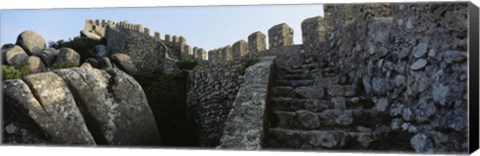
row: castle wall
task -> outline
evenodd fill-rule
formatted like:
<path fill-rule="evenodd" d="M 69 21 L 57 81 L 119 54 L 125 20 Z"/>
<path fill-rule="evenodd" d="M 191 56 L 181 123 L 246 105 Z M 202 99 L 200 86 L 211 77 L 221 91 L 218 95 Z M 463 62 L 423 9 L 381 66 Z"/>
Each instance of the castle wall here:
<path fill-rule="evenodd" d="M 164 40 L 160 39 L 160 32 L 154 32 L 152 37 L 150 34 L 150 29 L 139 24 L 132 24 L 127 21 L 123 21 L 116 23 L 109 20 L 108 21 L 102 20 L 92 20 L 88 19 L 86 21 L 83 33 L 89 32 L 97 34 L 100 37 L 110 37 L 106 39 L 111 41 L 109 46 L 107 46 L 107 50 L 110 52 L 114 51 L 139 55 L 136 57 L 143 58 L 149 56 L 155 56 L 151 59 L 160 58 L 167 58 L 164 60 L 158 60 L 163 67 L 157 66 L 160 63 L 154 63 L 152 67 L 147 67 L 147 65 L 143 65 L 142 70 L 145 69 L 151 70 L 154 68 L 164 68 L 164 71 L 171 71 L 175 66 L 175 62 L 195 59 L 202 62 L 206 60 L 206 57 L 201 56 L 197 58 L 195 57 L 191 47 L 183 36 L 179 36 L 166 34 Z M 138 52 L 144 49 L 148 49 L 145 54 L 138 54 Z M 115 29 L 115 32 L 106 29 Z M 126 50 L 134 50 L 131 52 L 126 52 Z M 154 51 L 162 51 L 159 53 L 154 53 Z M 147 62 L 152 63 L 153 59 Z M 155 55 L 164 55 L 162 56 L 157 56 Z M 161 50 L 163 49 L 169 49 L 167 50 Z"/>
<path fill-rule="evenodd" d="M 220 140 L 219 148 L 237 149 L 258 150 L 262 148 L 265 127 L 267 127 L 266 116 L 269 86 L 273 73 L 274 65 L 273 61 L 274 57 L 270 57 L 264 59 L 260 62 L 246 69 L 244 77 L 245 79 L 237 94 L 231 110 L 225 123 L 224 132 Z"/>
<path fill-rule="evenodd" d="M 189 72 L 189 83 L 187 97 L 187 104 L 188 116 L 192 117 L 195 122 L 196 128 L 195 130 L 199 137 L 199 145 L 203 147 L 214 147 L 219 145 L 220 138 L 222 135 L 226 120 L 231 109 L 240 85 L 244 82 L 244 80 L 239 70 L 238 70 L 241 63 L 239 60 L 234 62 L 226 62 L 213 65 L 199 67 Z"/>
<path fill-rule="evenodd" d="M 112 28 L 108 27 L 106 32 L 107 46 L 107 51 L 111 54 L 120 53 L 124 53 L 130 56 L 131 59 L 136 66 L 139 71 L 153 71 L 158 69 L 162 69 L 168 72 L 168 68 L 172 68 L 172 64 L 167 64 L 168 62 L 165 56 L 167 52 L 168 47 L 164 47 L 161 42 L 156 42 L 154 38 L 145 35 L 136 31 L 125 30 L 121 30 L 117 28 Z"/>
<path fill-rule="evenodd" d="M 467 3 L 391 4 L 332 4 L 324 6 L 325 17 L 313 17 L 302 21 L 303 45 L 293 45 L 293 30 L 286 24 L 275 25 L 268 32 L 269 49 L 266 45 L 266 36 L 260 32 L 252 33 L 248 38 L 248 42 L 243 41 L 208 51 L 208 64 L 190 71 L 187 103 L 190 116 L 194 118 L 201 146 L 217 146 L 224 130 L 225 123 L 244 78 L 238 69 L 248 56 L 263 53 L 277 56 L 276 65 L 279 68 L 297 67 L 301 64 L 314 64 L 320 71 L 317 75 L 313 75 L 316 87 L 324 87 L 328 98 L 353 100 L 360 99 L 374 102 L 375 114 L 388 116 L 373 123 L 375 128 L 396 132 L 406 138 L 407 148 L 420 152 L 438 152 L 467 151 L 467 80 L 468 14 Z M 195 46 L 191 51 L 184 37 L 166 34 L 163 42 L 158 42 L 160 34 L 155 33 L 156 38 L 144 34 L 147 30 L 137 25 L 128 24 L 127 21 L 113 24 L 131 31 L 107 28 L 106 33 L 109 51 L 128 53 L 141 69 L 150 70 L 154 67 L 174 66 L 175 61 L 188 58 L 199 60 L 206 60 L 206 51 Z M 347 95 L 343 92 L 336 95 L 337 89 L 344 90 L 343 85 L 351 87 L 353 91 Z M 86 24 L 85 29 L 103 30 L 94 26 L 104 22 L 94 21 L 92 25 Z M 142 36 L 132 32 L 144 31 Z M 162 48 L 172 50 L 164 50 L 162 56 Z"/>
<path fill-rule="evenodd" d="M 389 117 L 384 120 L 377 122 L 378 126 L 400 134 L 404 134 L 406 147 L 418 152 L 464 152 L 468 151 L 467 132 L 467 53 L 468 7 L 467 3 L 417 3 L 413 4 L 369 4 L 325 5 L 324 29 L 326 38 L 324 43 L 320 41 L 325 37 L 321 33 L 317 36 L 304 36 L 313 32 L 319 32 L 314 20 L 321 22 L 321 18 L 307 20 L 303 22 L 311 28 L 302 25 L 305 42 L 302 48 L 307 51 L 302 60 L 313 60 L 318 62 L 325 68 L 331 68 L 336 76 L 347 84 L 358 85 L 359 88 L 354 96 L 365 98 L 374 102 L 379 114 L 384 114 Z M 320 83 L 321 77 L 316 78 Z"/>

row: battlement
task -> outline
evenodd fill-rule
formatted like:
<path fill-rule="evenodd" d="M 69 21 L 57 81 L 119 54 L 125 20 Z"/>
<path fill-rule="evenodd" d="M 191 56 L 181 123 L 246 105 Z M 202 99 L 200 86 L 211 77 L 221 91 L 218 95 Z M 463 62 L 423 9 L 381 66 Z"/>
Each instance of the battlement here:
<path fill-rule="evenodd" d="M 178 60 L 187 60 L 191 59 L 200 60 L 206 60 L 206 56 L 206 52 L 202 48 L 200 52 L 194 52 L 191 47 L 193 47 L 187 44 L 187 40 L 182 36 L 166 34 L 165 35 L 164 39 L 161 38 L 161 34 L 158 32 L 153 32 L 153 36 L 151 36 L 150 29 L 140 24 L 134 24 L 130 23 L 126 20 L 118 22 L 113 22 L 110 20 L 103 20 L 96 19 L 98 20 L 86 19 L 84 30 L 82 30 L 81 35 L 86 36 L 94 36 L 93 38 L 100 39 L 98 38 L 106 37 L 106 31 L 107 27 L 119 30 L 120 31 L 124 31 L 137 32 L 150 37 L 156 42 L 162 42 L 175 51 L 175 56 L 178 56 Z M 199 57 L 195 57 L 196 53 L 201 53 L 205 53 L 205 54 L 199 55 Z M 86 35 L 87 32 L 91 35 Z"/>
<path fill-rule="evenodd" d="M 247 37 L 247 41 L 242 39 L 229 45 L 206 51 L 199 47 L 188 45 L 185 37 L 178 35 L 165 34 L 162 40 L 160 32 L 153 32 L 153 36 L 150 36 L 150 29 L 139 24 L 132 24 L 125 20 L 117 23 L 107 20 L 92 20 L 86 20 L 86 22 L 84 30 L 88 30 L 97 34 L 104 38 L 106 28 L 111 27 L 138 32 L 151 37 L 157 42 L 162 42 L 169 47 L 175 50 L 179 60 L 184 60 L 191 59 L 199 61 L 207 61 L 213 64 L 230 61 L 259 54 L 264 51 L 278 47 L 293 45 L 294 43 L 293 39 L 294 31 L 288 24 L 282 23 L 272 26 L 268 31 L 268 49 L 267 46 L 267 36 L 260 31 L 254 32 Z M 303 49 L 307 51 L 318 48 L 319 45 L 326 42 L 331 28 L 337 25 L 346 26 L 356 21 L 357 15 L 361 10 L 352 4 L 344 4 L 340 5 L 334 4 L 324 6 L 325 17 L 318 16 L 305 19 L 301 24 L 302 42 Z M 373 15 L 373 19 L 391 19 L 393 12 L 391 4 L 371 4 L 364 7 L 366 14 Z"/>
<path fill-rule="evenodd" d="M 221 62 L 230 61 L 252 56 L 260 53 L 264 51 L 268 50 L 266 44 L 266 36 L 262 32 L 258 31 L 253 33 L 248 36 L 248 41 L 242 40 L 235 42 L 232 46 L 228 45 L 227 46 L 209 51 L 208 58 L 209 62 L 215 64 Z M 293 30 L 287 24 L 283 23 L 274 26 L 268 30 L 269 38 L 269 42 L 270 48 L 273 48 L 283 46 L 293 45 Z"/>

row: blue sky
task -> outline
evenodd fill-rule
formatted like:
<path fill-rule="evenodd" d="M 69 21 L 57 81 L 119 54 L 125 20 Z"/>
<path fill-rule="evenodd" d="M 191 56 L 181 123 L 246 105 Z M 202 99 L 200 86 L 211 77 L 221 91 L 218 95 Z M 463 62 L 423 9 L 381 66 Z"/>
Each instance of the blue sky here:
<path fill-rule="evenodd" d="M 149 28 L 152 35 L 154 31 L 160 32 L 162 39 L 165 34 L 180 35 L 185 37 L 189 45 L 194 46 L 201 47 L 208 51 L 215 48 L 231 45 L 235 42 L 242 39 L 247 40 L 248 35 L 256 31 L 260 31 L 267 35 L 268 29 L 274 25 L 285 22 L 293 28 L 295 33 L 294 40 L 296 44 L 301 42 L 301 31 L 300 27 L 301 23 L 304 19 L 320 15 L 323 16 L 323 6 L 318 5 L 271 5 L 249 6 L 220 6 L 198 7 L 157 7 L 135 8 L 106 8 L 84 9 L 59 9 L 37 10 L 2 10 L 0 26 L 1 28 L 1 44 L 11 43 L 15 43 L 18 34 L 25 30 L 33 30 L 39 33 L 48 41 L 55 41 L 61 39 L 68 39 L 79 35 L 79 31 L 83 29 L 84 25 L 86 19 L 105 19 L 117 22 L 126 20 L 130 23 L 139 24 Z"/>

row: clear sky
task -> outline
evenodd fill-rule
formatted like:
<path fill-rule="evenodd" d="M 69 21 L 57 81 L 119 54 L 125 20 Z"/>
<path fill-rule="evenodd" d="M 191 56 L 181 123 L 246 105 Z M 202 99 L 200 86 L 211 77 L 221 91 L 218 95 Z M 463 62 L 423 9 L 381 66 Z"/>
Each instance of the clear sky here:
<path fill-rule="evenodd" d="M 231 45 L 235 42 L 242 39 L 247 40 L 248 35 L 256 31 L 260 31 L 267 35 L 268 29 L 274 25 L 285 22 L 294 29 L 294 40 L 295 44 L 301 43 L 301 23 L 304 19 L 316 16 L 323 16 L 323 6 L 318 5 L 268 5 L 246 6 L 226 6 L 192 7 L 157 7 L 135 8 L 106 8 L 84 9 L 59 9 L 37 10 L 2 10 L 0 26 L 1 30 L 1 44 L 11 43 L 15 43 L 18 34 L 25 30 L 32 30 L 37 32 L 43 36 L 47 41 L 56 41 L 62 39 L 68 39 L 79 35 L 79 31 L 83 29 L 84 25 L 86 19 L 105 19 L 117 22 L 126 20 L 134 24 L 141 24 L 145 27 L 149 27 L 151 35 L 155 31 L 159 31 L 163 39 L 165 34 L 180 35 L 185 37 L 188 45 L 201 47 L 208 51 L 215 48 Z"/>

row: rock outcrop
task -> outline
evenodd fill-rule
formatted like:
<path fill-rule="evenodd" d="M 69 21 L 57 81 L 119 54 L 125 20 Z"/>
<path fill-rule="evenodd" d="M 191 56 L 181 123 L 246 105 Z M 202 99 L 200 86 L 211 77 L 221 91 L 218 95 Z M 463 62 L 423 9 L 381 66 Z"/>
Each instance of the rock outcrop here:
<path fill-rule="evenodd" d="M 42 36 L 37 33 L 33 31 L 28 30 L 21 33 L 18 37 L 16 44 L 6 44 L 2 46 L 1 51 L 4 65 L 12 66 L 21 71 L 25 74 L 38 73 L 46 71 L 50 67 L 54 66 L 54 69 L 63 68 L 74 67 L 78 67 L 80 63 L 80 55 L 72 49 L 68 48 L 62 48 L 58 50 L 53 48 L 46 48 L 45 41 Z"/>
<path fill-rule="evenodd" d="M 56 60 L 58 53 L 59 55 L 59 50 L 57 50 L 53 48 L 48 48 L 44 50 L 40 56 L 39 56 L 42 61 L 43 62 L 45 66 L 50 66 L 55 62 L 55 58 Z"/>
<path fill-rule="evenodd" d="M 125 54 L 121 53 L 116 53 L 111 56 L 111 60 L 116 66 L 117 67 L 126 72 L 129 74 L 134 74 L 138 71 L 137 70 L 135 66 L 129 56 Z"/>
<path fill-rule="evenodd" d="M 80 55 L 74 50 L 70 48 L 61 48 L 59 51 L 59 53 L 55 61 L 54 65 L 57 64 L 57 65 L 62 64 L 63 64 L 66 66 L 72 67 L 76 67 L 80 65 Z"/>
<path fill-rule="evenodd" d="M 82 37 L 86 37 L 92 39 L 96 39 L 98 40 L 102 38 L 103 37 L 96 34 L 94 33 L 96 32 L 86 30 L 82 30 L 81 29 L 80 34 Z"/>
<path fill-rule="evenodd" d="M 29 58 L 27 54 L 20 46 L 14 46 L 10 48 L 7 48 L 5 51 L 5 55 L 4 55 L 6 63 L 11 66 L 16 66 L 14 67 L 18 68 L 25 63 L 28 59 Z"/>
<path fill-rule="evenodd" d="M 59 144 L 83 144 L 93 145 L 97 144 L 108 145 L 160 145 L 160 136 L 156 124 L 144 93 L 140 85 L 129 75 L 117 69 L 111 69 L 107 71 L 95 69 L 90 66 L 84 66 L 80 68 L 61 69 L 43 73 L 29 75 L 21 79 L 4 81 L 4 95 L 6 108 L 4 130 L 4 143 L 11 144 L 30 144 L 34 143 Z"/>
<path fill-rule="evenodd" d="M 46 42 L 44 38 L 37 33 L 36 32 L 27 30 L 23 32 L 18 36 L 16 44 L 23 48 L 29 55 L 40 55 L 42 51 L 46 48 Z"/>
<path fill-rule="evenodd" d="M 28 68 L 31 73 L 37 73 L 44 72 L 45 70 L 45 66 L 39 57 L 35 56 L 30 56 L 27 61 Z"/>

